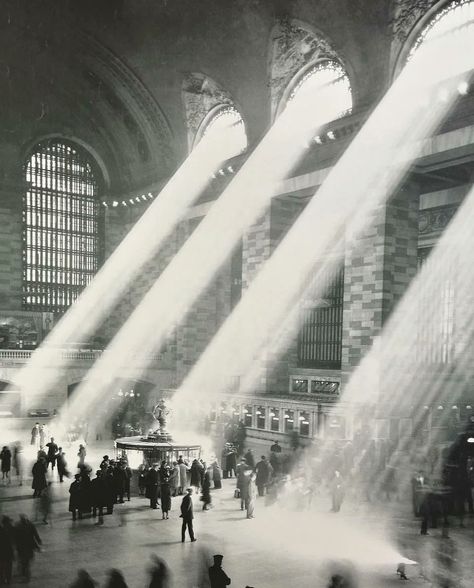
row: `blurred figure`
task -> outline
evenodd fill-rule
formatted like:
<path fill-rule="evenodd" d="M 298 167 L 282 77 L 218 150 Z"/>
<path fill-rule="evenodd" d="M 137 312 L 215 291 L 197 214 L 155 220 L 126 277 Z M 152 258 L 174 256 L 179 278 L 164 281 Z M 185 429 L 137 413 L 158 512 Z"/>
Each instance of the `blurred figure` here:
<path fill-rule="evenodd" d="M 339 512 L 343 501 L 344 495 L 343 479 L 339 471 L 335 469 L 333 478 L 330 485 L 331 490 L 332 502 L 332 512 Z"/>
<path fill-rule="evenodd" d="M 255 472 L 252 472 L 249 478 L 247 488 L 246 506 L 247 514 L 247 519 L 251 519 L 254 518 L 254 514 L 255 502 L 257 494 L 256 481 L 256 476 Z"/>
<path fill-rule="evenodd" d="M 196 541 L 194 534 L 193 523 L 193 504 L 192 500 L 193 488 L 188 488 L 186 494 L 182 500 L 181 507 L 180 506 L 181 512 L 180 518 L 182 518 L 182 528 L 181 532 L 182 542 L 186 541 L 185 540 L 185 533 L 187 527 L 191 543 Z"/>
<path fill-rule="evenodd" d="M 70 588 L 93 588 L 96 586 L 96 582 L 94 581 L 86 570 L 80 569 L 78 571 L 76 580 L 70 585 Z"/>
<path fill-rule="evenodd" d="M 255 466 L 255 459 L 252 450 L 249 448 L 248 447 L 246 454 L 245 452 L 244 458 L 248 466 L 253 469 Z"/>
<path fill-rule="evenodd" d="M 116 569 L 109 570 L 109 576 L 105 588 L 128 588 L 123 575 L 122 572 Z"/>
<path fill-rule="evenodd" d="M 62 484 L 64 476 L 69 477 L 69 473 L 67 469 L 67 464 L 65 456 L 65 453 L 63 452 L 61 447 L 59 447 L 58 450 L 58 454 L 56 460 L 57 470 L 59 478 L 59 480 Z"/>
<path fill-rule="evenodd" d="M 140 464 L 139 468 L 138 469 L 138 482 L 139 496 L 143 496 L 145 495 L 146 483 L 146 479 L 149 467 L 145 464 Z"/>
<path fill-rule="evenodd" d="M 49 442 L 45 445 L 48 449 L 47 454 L 47 468 L 51 462 L 51 469 L 54 470 L 56 463 L 57 456 L 59 452 L 59 448 L 55 441 L 53 437 L 51 437 Z"/>
<path fill-rule="evenodd" d="M 18 558 L 19 570 L 20 575 L 22 575 L 26 582 L 29 582 L 31 578 L 31 564 L 34 558 L 35 551 L 39 551 L 42 543 L 35 526 L 25 515 L 20 515 L 20 519 L 16 524 L 14 528 L 15 536 L 15 540 Z"/>
<path fill-rule="evenodd" d="M 222 471 L 217 461 L 218 460 L 214 461 L 212 465 L 213 471 L 212 473 L 214 489 L 221 489 L 222 487 Z"/>
<path fill-rule="evenodd" d="M 69 490 L 70 497 L 69 500 L 69 510 L 72 514 L 72 520 L 76 522 L 77 515 L 81 520 L 82 514 L 80 509 L 81 505 L 81 475 L 76 473 L 74 481 L 71 484 Z"/>
<path fill-rule="evenodd" d="M 182 485 L 180 479 L 180 469 L 178 463 L 173 460 L 171 473 L 169 481 L 170 485 L 171 493 L 173 497 L 177 496 L 179 489 Z"/>
<path fill-rule="evenodd" d="M 33 497 L 39 497 L 41 493 L 47 486 L 46 475 L 47 468 L 45 458 L 40 457 L 37 461 L 33 466 L 32 471 L 33 479 L 32 484 L 32 488 L 34 491 Z"/>
<path fill-rule="evenodd" d="M 278 440 L 277 439 L 271 447 L 270 446 L 270 451 L 274 453 L 281 453 L 282 450 Z"/>
<path fill-rule="evenodd" d="M 188 467 L 187 462 L 184 461 L 181 455 L 178 459 L 178 465 L 180 472 L 180 486 L 178 489 L 178 494 L 181 495 L 184 493 L 184 489 L 188 484 L 187 479 L 188 481 L 188 472 L 190 468 Z"/>
<path fill-rule="evenodd" d="M 91 493 L 91 501 L 93 512 L 93 518 L 96 518 L 98 513 L 98 522 L 95 524 L 99 526 L 104 524 L 103 514 L 103 510 L 107 505 L 107 492 L 106 481 L 102 470 L 97 470 L 96 477 L 92 480 L 90 485 Z"/>
<path fill-rule="evenodd" d="M 36 447 L 36 449 L 39 449 L 40 445 L 40 426 L 39 422 L 36 422 L 31 432 L 31 445 Z"/>
<path fill-rule="evenodd" d="M 273 469 L 270 463 L 266 459 L 266 457 L 262 455 L 260 460 L 257 464 L 255 469 L 257 474 L 256 480 L 256 484 L 258 489 L 258 496 L 264 496 L 268 485 L 271 479 Z"/>
<path fill-rule="evenodd" d="M 351 564 L 339 563 L 334 566 L 333 564 L 333 569 L 331 573 L 329 583 L 327 588 L 358 588 L 358 583 L 356 577 L 356 572 L 354 566 Z"/>
<path fill-rule="evenodd" d="M 8 447 L 5 445 L 0 453 L 1 466 L 2 476 L 2 482 L 7 484 L 11 483 L 10 475 L 12 455 Z"/>
<path fill-rule="evenodd" d="M 46 439 L 47 437 L 47 427 L 45 424 L 41 424 L 39 428 L 40 448 L 44 448 Z"/>
<path fill-rule="evenodd" d="M 203 467 L 201 463 L 200 463 L 198 459 L 194 459 L 191 465 L 190 470 L 191 476 L 190 484 L 197 489 L 201 488 L 202 478 L 202 473 Z"/>
<path fill-rule="evenodd" d="M 214 563 L 209 569 L 210 588 L 224 588 L 231 584 L 231 580 L 226 574 L 222 568 L 223 555 L 213 555 Z"/>
<path fill-rule="evenodd" d="M 20 486 L 22 486 L 23 480 L 23 466 L 22 447 L 20 442 L 16 442 L 14 446 L 13 455 L 13 468 L 15 469 L 15 473 Z"/>
<path fill-rule="evenodd" d="M 42 518 L 43 524 L 48 524 L 52 510 L 53 499 L 52 484 L 51 482 L 48 482 L 46 488 L 42 492 L 39 498 L 39 512 Z"/>
<path fill-rule="evenodd" d="M 202 510 L 208 510 L 211 506 L 211 491 L 210 493 L 211 485 L 210 468 L 208 468 L 205 473 L 202 488 L 201 500 L 203 504 Z"/>
<path fill-rule="evenodd" d="M 87 452 L 85 446 L 82 444 L 80 444 L 77 456 L 79 457 L 78 466 L 76 467 L 80 468 L 84 465 Z"/>
<path fill-rule="evenodd" d="M 150 583 L 148 588 L 168 588 L 169 584 L 170 576 L 168 568 L 166 564 L 162 559 L 155 555 L 152 555 L 152 560 L 153 564 L 149 571 L 150 573 Z"/>
<path fill-rule="evenodd" d="M 6 516 L 2 516 L 2 523 L 0 527 L 0 584 L 5 585 L 10 585 L 12 578 L 12 571 L 14 555 L 14 547 L 15 543 L 14 536 L 14 529 L 12 523 L 12 519 Z"/>

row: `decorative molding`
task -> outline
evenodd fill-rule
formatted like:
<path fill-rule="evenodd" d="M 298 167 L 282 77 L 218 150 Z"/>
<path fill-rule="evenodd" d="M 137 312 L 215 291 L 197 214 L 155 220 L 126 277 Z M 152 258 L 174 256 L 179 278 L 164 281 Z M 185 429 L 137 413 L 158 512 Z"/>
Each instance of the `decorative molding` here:
<path fill-rule="evenodd" d="M 419 213 L 418 222 L 419 234 L 424 235 L 431 233 L 438 233 L 443 231 L 449 223 L 458 209 L 458 205 L 452 205 L 450 206 L 444 206 L 425 210 Z"/>
<path fill-rule="evenodd" d="M 79 36 L 81 49 L 80 54 L 80 59 L 99 80 L 104 80 L 115 95 L 116 101 L 114 106 L 121 105 L 124 113 L 123 121 L 128 130 L 136 135 L 137 141 L 137 148 L 142 154 L 146 151 L 157 156 L 162 172 L 171 172 L 175 164 L 175 157 L 171 147 L 173 138 L 171 130 L 165 117 L 155 100 L 148 90 L 135 74 L 111 51 L 88 34 L 80 31 Z"/>
<path fill-rule="evenodd" d="M 214 80 L 204 74 L 192 72 L 185 75 L 182 85 L 182 97 L 184 105 L 188 135 L 188 143 L 191 150 L 192 146 L 199 128 L 205 118 L 212 109 L 218 106 L 234 106 L 234 102 L 230 93 L 217 84 Z"/>
<path fill-rule="evenodd" d="M 417 21 L 424 16 L 428 10 L 434 6 L 440 0 L 393 0 L 393 16 L 391 21 L 393 37 L 401 43 L 405 42 Z"/>
<path fill-rule="evenodd" d="M 270 76 L 269 85 L 271 93 L 271 99 L 272 117 L 277 111 L 279 103 L 285 90 L 297 73 L 306 66 L 317 61 L 328 60 L 335 61 L 343 65 L 339 56 L 329 41 L 321 34 L 316 34 L 306 29 L 298 23 L 289 19 L 282 19 L 275 27 L 271 38 L 270 57 Z"/>

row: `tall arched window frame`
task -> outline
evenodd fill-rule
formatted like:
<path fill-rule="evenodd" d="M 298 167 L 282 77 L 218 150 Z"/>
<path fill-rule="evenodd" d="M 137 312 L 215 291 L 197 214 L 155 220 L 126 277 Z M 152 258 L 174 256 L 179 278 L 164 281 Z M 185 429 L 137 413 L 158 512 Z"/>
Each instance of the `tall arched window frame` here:
<path fill-rule="evenodd" d="M 85 149 L 74 143 L 57 139 L 49 139 L 34 145 L 24 165 L 24 177 L 26 185 L 23 201 L 23 308 L 32 310 L 62 313 L 75 301 L 83 289 L 89 284 L 99 267 L 102 257 L 102 211 L 99 198 L 102 187 L 102 178 L 95 161 Z"/>
<path fill-rule="evenodd" d="M 422 44 L 449 32 L 452 33 L 466 25 L 474 21 L 474 0 L 454 0 L 435 14 L 423 28 L 412 45 L 407 57 L 407 61 L 409 61 Z"/>
<path fill-rule="evenodd" d="M 317 93 L 319 88 L 331 85 L 335 93 L 335 97 L 341 105 L 341 109 L 339 115 L 335 118 L 341 118 L 351 113 L 353 105 L 353 98 L 351 84 L 345 68 L 337 61 L 332 59 L 320 61 L 309 67 L 299 74 L 287 91 L 283 97 L 282 104 L 278 110 L 278 114 L 302 92 L 308 93 L 313 91 L 315 98 L 315 106 L 317 106 Z"/>
<path fill-rule="evenodd" d="M 246 151 L 248 144 L 247 134 L 244 121 L 239 111 L 234 106 L 228 105 L 220 106 L 210 111 L 203 121 L 196 135 L 195 145 L 205 137 L 209 138 L 213 135 L 220 141 L 226 141 L 226 150 L 229 158 L 236 156 Z"/>

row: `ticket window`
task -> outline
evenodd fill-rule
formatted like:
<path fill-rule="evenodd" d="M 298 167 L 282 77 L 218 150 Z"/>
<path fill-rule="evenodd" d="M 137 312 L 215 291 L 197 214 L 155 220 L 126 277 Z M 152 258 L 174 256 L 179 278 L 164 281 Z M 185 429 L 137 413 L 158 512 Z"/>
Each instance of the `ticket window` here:
<path fill-rule="evenodd" d="M 266 410 L 263 406 L 258 406 L 256 412 L 256 421 L 257 421 L 256 425 L 258 429 L 265 429 L 266 421 Z"/>
<path fill-rule="evenodd" d="M 294 411 L 290 410 L 286 410 L 284 415 L 285 427 L 285 433 L 289 433 L 294 431 Z"/>
<path fill-rule="evenodd" d="M 300 435 L 305 436 L 309 436 L 310 434 L 310 415 L 308 412 L 304 411 L 300 413 L 299 420 L 299 429 Z"/>
<path fill-rule="evenodd" d="M 253 409 L 254 408 L 250 405 L 246 405 L 243 410 L 244 416 L 244 425 L 247 427 L 252 427 Z"/>
<path fill-rule="evenodd" d="M 280 430 L 280 410 L 275 408 L 271 409 L 270 409 L 269 415 L 270 419 L 270 428 L 272 431 L 279 432 Z"/>

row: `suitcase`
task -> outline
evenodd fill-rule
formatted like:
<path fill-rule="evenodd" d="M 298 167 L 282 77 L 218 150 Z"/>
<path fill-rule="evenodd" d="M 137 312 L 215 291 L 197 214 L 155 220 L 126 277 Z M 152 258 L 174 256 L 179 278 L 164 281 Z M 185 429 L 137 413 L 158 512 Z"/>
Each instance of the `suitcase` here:
<path fill-rule="evenodd" d="M 238 488 L 236 488 L 234 492 L 234 498 L 240 498 L 240 489 Z"/>

